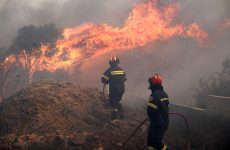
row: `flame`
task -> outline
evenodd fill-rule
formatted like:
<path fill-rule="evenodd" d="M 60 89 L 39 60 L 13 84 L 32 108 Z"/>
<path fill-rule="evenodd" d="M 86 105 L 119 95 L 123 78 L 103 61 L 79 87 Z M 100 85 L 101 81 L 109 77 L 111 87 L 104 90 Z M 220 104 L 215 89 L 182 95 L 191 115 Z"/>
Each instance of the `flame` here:
<path fill-rule="evenodd" d="M 230 26 L 230 19 L 226 19 L 228 18 L 224 19 L 223 23 L 221 25 L 222 28 L 229 28 Z"/>
<path fill-rule="evenodd" d="M 104 24 L 99 25 L 91 23 L 84 24 L 80 26 L 65 29 L 63 33 L 64 38 L 57 41 L 55 46 L 53 49 L 48 45 L 43 44 L 38 50 L 35 50 L 31 53 L 27 53 L 23 50 L 18 56 L 12 55 L 5 59 L 5 63 L 9 60 L 19 62 L 24 68 L 28 68 L 31 79 L 35 71 L 42 71 L 46 70 L 50 72 L 54 72 L 58 69 L 64 69 L 71 72 L 74 67 L 83 63 L 88 60 L 99 56 L 114 50 L 130 50 L 133 48 L 146 45 L 148 43 L 162 40 L 166 40 L 174 36 L 179 36 L 192 38 L 196 40 L 199 44 L 203 44 L 209 35 L 198 26 L 195 22 L 190 25 L 186 26 L 182 24 L 177 24 L 174 22 L 179 6 L 178 4 L 169 4 L 162 7 L 157 7 L 157 0 L 150 0 L 136 5 L 135 5 L 124 24 L 124 26 L 120 28 Z"/>

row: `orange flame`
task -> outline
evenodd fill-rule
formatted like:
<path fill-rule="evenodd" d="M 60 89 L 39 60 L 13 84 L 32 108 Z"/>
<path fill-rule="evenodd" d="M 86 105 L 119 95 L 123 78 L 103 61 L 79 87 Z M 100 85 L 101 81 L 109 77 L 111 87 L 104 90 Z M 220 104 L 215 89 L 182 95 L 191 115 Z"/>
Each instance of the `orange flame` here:
<path fill-rule="evenodd" d="M 42 45 L 38 54 L 37 50 L 30 54 L 23 52 L 18 56 L 10 56 L 6 60 L 15 57 L 14 60 L 18 60 L 23 67 L 29 67 L 29 71 L 31 78 L 35 71 L 42 71 L 46 70 L 50 72 L 54 72 L 58 69 L 64 69 L 70 71 L 74 66 L 79 65 L 92 58 L 96 57 L 114 50 L 129 50 L 136 47 L 145 45 L 148 43 L 160 40 L 166 40 L 174 36 L 179 36 L 193 38 L 201 45 L 207 38 L 208 34 L 204 31 L 195 23 L 188 26 L 181 24 L 175 24 L 174 21 L 178 8 L 179 4 L 169 4 L 160 8 L 157 7 L 157 0 L 150 0 L 140 4 L 135 5 L 129 16 L 125 22 L 123 27 L 119 28 L 113 27 L 105 24 L 97 25 L 92 23 L 84 24 L 78 27 L 65 29 L 63 33 L 64 38 L 57 41 L 54 49 L 55 53 L 50 56 L 46 54 L 53 50 L 47 45 Z M 19 56 L 20 60 L 15 58 Z"/>
<path fill-rule="evenodd" d="M 224 19 L 224 21 L 221 25 L 222 28 L 226 28 L 230 27 L 230 19 Z"/>

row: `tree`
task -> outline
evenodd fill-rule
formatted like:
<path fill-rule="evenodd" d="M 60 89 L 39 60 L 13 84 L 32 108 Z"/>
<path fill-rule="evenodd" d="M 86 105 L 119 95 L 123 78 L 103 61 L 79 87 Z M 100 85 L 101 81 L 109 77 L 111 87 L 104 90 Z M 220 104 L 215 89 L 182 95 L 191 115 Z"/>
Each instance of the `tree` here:
<path fill-rule="evenodd" d="M 0 65 L 0 101 L 2 101 L 14 93 L 19 89 L 29 84 L 30 80 L 30 76 L 31 70 L 35 57 L 35 55 L 29 54 L 28 54 L 24 51 L 17 55 L 10 55 L 8 56 L 4 59 L 3 60 Z"/>
<path fill-rule="evenodd" d="M 52 44 L 55 44 L 57 39 L 61 37 L 62 37 L 62 30 L 55 28 L 57 27 L 53 24 L 46 24 L 48 25 L 39 26 L 37 27 L 33 25 L 25 26 L 19 29 L 18 28 L 18 33 L 16 37 L 13 41 L 13 43 L 10 47 L 8 51 L 7 50 L 8 55 L 11 54 L 18 54 L 23 50 L 25 50 L 27 54 L 28 53 L 32 52 L 33 50 L 38 48 L 43 44 L 48 44 L 52 46 Z"/>
<path fill-rule="evenodd" d="M 40 57 L 40 49 L 42 44 L 46 44 L 52 47 L 56 44 L 56 40 L 62 37 L 62 30 L 56 28 L 55 24 L 50 24 L 37 27 L 33 25 L 26 26 L 19 29 L 17 35 L 9 49 L 5 50 L 4 48 L 0 48 L 0 101 L 11 95 L 16 91 L 24 86 L 29 84 L 32 79 L 33 71 L 34 67 L 34 63 L 36 63 L 36 57 Z M 52 55 L 52 51 L 46 55 Z M 5 51 L 5 53 L 2 52 Z"/>
<path fill-rule="evenodd" d="M 209 95 L 213 95 L 224 96 L 229 97 L 230 95 L 230 57 L 229 57 L 225 59 L 222 64 L 223 68 L 222 71 L 221 71 L 214 75 L 210 76 L 209 77 L 205 79 L 205 78 L 200 79 L 199 83 L 198 84 L 194 89 L 194 96 L 196 103 L 198 107 L 205 108 L 206 106 L 206 96 Z"/>

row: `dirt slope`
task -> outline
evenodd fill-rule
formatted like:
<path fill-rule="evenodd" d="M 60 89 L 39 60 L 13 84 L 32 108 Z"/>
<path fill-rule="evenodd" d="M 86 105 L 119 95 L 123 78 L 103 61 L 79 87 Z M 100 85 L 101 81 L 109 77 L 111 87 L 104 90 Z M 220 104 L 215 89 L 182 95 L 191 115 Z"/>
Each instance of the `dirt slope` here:
<path fill-rule="evenodd" d="M 26 88 L 21 90 L 3 102 L 0 106 L 0 135 L 0 149 L 80 149 L 101 149 L 118 149 L 130 134 L 140 123 L 138 120 L 143 120 L 145 116 L 142 112 L 126 108 L 126 119 L 113 123 L 110 122 L 110 110 L 108 100 L 103 99 L 103 94 L 95 88 L 91 88 L 76 86 L 70 83 L 56 83 L 49 81 L 44 81 L 42 82 L 37 82 Z M 145 146 L 146 126 L 144 126 L 127 145 L 126 149 L 143 149 Z"/>

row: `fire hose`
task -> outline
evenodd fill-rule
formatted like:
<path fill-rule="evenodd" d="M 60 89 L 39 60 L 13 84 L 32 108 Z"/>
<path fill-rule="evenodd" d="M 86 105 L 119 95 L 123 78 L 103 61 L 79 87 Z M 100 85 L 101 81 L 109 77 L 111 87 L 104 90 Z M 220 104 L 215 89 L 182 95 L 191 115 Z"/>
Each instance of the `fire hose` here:
<path fill-rule="evenodd" d="M 103 87 L 103 99 L 106 100 L 105 95 L 105 88 L 106 84 L 104 84 Z"/>
<path fill-rule="evenodd" d="M 150 120 L 146 118 L 146 119 L 143 120 L 138 126 L 130 135 L 125 141 L 122 145 L 119 150 L 120 150 L 124 149 L 126 145 L 130 140 L 143 125 L 148 121 Z M 190 134 L 189 125 L 187 118 L 183 115 L 179 113 L 174 112 L 170 112 L 172 113 L 169 113 L 169 115 L 175 115 L 181 117 L 184 121 L 186 123 L 187 133 L 188 137 L 187 135 L 188 138 Z M 106 84 L 104 84 L 103 89 L 103 96 L 104 100 L 106 100 L 105 95 L 105 88 Z"/>
<path fill-rule="evenodd" d="M 138 126 L 130 135 L 125 141 L 122 145 L 119 150 L 120 150 L 124 149 L 126 145 L 130 140 L 142 126 L 148 121 L 150 120 L 146 118 L 146 119 L 143 120 Z M 171 112 L 173 113 L 169 113 L 169 115 L 176 115 L 180 117 L 182 117 L 186 124 L 188 138 L 190 134 L 189 131 L 189 126 L 188 121 L 185 116 L 179 113 Z"/>

